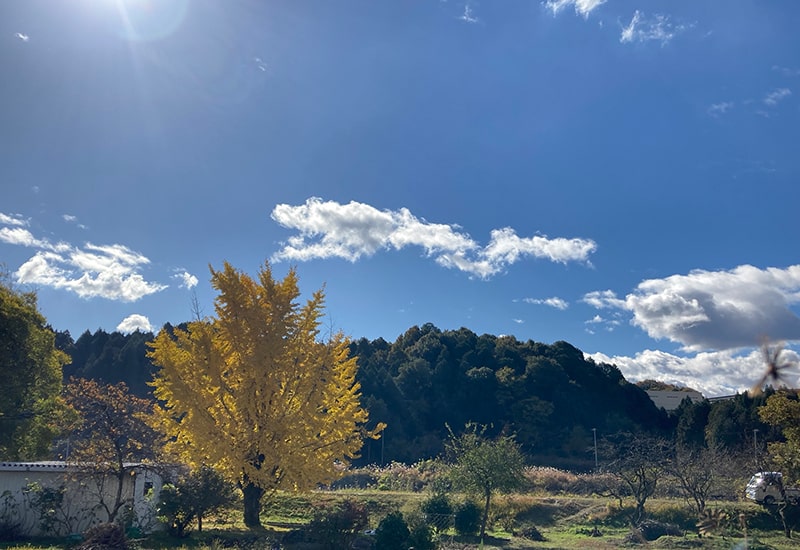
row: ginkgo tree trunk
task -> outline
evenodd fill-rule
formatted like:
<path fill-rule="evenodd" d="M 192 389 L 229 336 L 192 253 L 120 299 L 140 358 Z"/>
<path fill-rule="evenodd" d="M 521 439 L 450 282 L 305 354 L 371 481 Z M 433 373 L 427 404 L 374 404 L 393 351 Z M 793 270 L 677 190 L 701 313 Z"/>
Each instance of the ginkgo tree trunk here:
<path fill-rule="evenodd" d="M 274 279 L 268 262 L 260 270 L 256 280 L 225 263 L 221 272 L 211 268 L 211 284 L 219 292 L 215 300 L 215 316 L 190 322 L 186 330 L 161 331 L 152 343 L 148 355 L 160 369 L 153 382 L 155 396 L 163 403 L 155 408 L 155 422 L 168 439 L 168 448 L 189 465 L 210 465 L 241 487 L 244 497 L 244 521 L 248 527 L 258 527 L 262 495 L 278 489 L 301 490 L 334 480 L 351 458 L 357 457 L 365 436 L 378 438 L 382 425 L 369 433 L 365 428 L 369 413 L 360 405 L 360 387 L 356 380 L 357 366 L 355 357 L 349 357 L 349 340 L 339 332 L 322 341 L 319 328 L 324 309 L 324 292 L 319 290 L 300 306 L 297 272 L 292 268 L 281 282 Z"/>

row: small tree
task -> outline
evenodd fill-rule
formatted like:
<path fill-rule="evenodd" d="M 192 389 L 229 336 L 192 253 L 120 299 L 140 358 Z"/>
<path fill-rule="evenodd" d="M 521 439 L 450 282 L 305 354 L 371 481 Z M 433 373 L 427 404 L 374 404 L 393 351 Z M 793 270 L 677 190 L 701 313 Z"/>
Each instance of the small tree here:
<path fill-rule="evenodd" d="M 113 523 L 125 505 L 129 503 L 131 496 L 124 493 L 124 480 L 130 476 L 134 463 L 154 459 L 159 435 L 144 421 L 152 406 L 151 401 L 129 394 L 126 384 L 104 385 L 92 380 L 71 378 L 65 389 L 66 402 L 79 414 L 79 420 L 70 433 L 71 451 L 68 459 L 80 466 L 80 477 L 94 480 L 99 505 L 106 513 L 108 522 Z M 110 491 L 106 489 L 109 479 L 114 481 Z"/>
<path fill-rule="evenodd" d="M 712 492 L 718 485 L 723 472 L 730 471 L 732 463 L 729 453 L 725 451 L 712 448 L 693 449 L 689 448 L 677 449 L 673 458 L 666 465 L 667 472 L 673 476 L 679 482 L 687 500 L 691 499 L 699 516 L 703 516 L 706 504 Z"/>
<path fill-rule="evenodd" d="M 202 532 L 203 524 L 203 518 L 209 514 L 233 505 L 236 500 L 233 484 L 227 481 L 217 472 L 213 468 L 203 465 L 178 481 L 174 484 L 166 485 L 161 490 L 158 511 L 159 518 L 166 523 L 171 534 L 183 537 L 188 526 L 196 519 L 198 527 L 198 532 Z"/>
<path fill-rule="evenodd" d="M 455 436 L 451 429 L 447 449 L 454 463 L 450 473 L 454 486 L 471 494 L 480 495 L 483 501 L 483 511 L 479 535 L 484 538 L 492 496 L 497 492 L 510 492 L 524 485 L 524 457 L 515 439 L 510 436 L 499 436 L 493 440 L 485 436 L 486 427 L 480 427 L 474 424 L 468 424 L 464 433 L 460 436 Z"/>
<path fill-rule="evenodd" d="M 607 448 L 604 455 L 612 457 L 607 467 L 608 471 L 618 479 L 626 491 L 635 499 L 635 510 L 630 519 L 633 526 L 637 526 L 645 517 L 645 503 L 654 494 L 658 482 L 665 474 L 669 447 L 666 441 L 643 434 L 621 434 L 605 442 Z"/>

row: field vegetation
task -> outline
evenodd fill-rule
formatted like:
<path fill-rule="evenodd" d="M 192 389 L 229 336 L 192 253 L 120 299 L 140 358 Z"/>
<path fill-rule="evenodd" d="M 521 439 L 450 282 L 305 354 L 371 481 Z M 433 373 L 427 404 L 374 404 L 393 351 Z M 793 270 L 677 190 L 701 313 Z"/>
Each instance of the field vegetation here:
<path fill-rule="evenodd" d="M 376 544 L 376 534 L 385 518 L 398 514 L 408 526 L 426 525 L 434 549 L 604 549 L 608 548 L 779 549 L 797 548 L 797 540 L 786 538 L 777 506 L 764 507 L 730 494 L 709 501 L 704 516 L 699 518 L 692 501 L 684 496 L 677 478 L 663 477 L 660 487 L 646 505 L 646 517 L 633 528 L 630 520 L 636 513 L 636 504 L 632 498 L 608 495 L 609 474 L 577 474 L 551 468 L 527 468 L 524 487 L 514 493 L 502 494 L 493 499 L 485 538 L 455 529 L 451 517 L 424 514 L 425 506 L 441 488 L 438 484 L 444 474 L 432 460 L 409 466 L 398 464 L 354 470 L 331 487 L 304 493 L 277 492 L 264 501 L 260 531 L 245 527 L 240 504 L 236 503 L 205 518 L 202 533 L 193 525 L 180 538 L 163 532 L 145 537 L 130 536 L 126 543 L 129 549 L 173 549 L 220 550 L 224 548 L 318 550 L 329 548 L 383 548 Z M 1 548 L 35 550 L 76 547 L 79 541 L 58 539 L 32 540 L 5 543 Z M 471 496 L 463 493 L 447 492 L 454 511 Z M 744 480 L 726 480 L 732 491 L 743 489 Z"/>

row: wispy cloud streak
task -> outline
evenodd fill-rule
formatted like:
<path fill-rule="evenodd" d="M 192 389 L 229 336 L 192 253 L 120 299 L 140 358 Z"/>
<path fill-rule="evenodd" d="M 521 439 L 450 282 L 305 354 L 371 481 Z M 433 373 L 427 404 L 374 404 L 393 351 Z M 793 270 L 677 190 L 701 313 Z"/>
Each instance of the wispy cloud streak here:
<path fill-rule="evenodd" d="M 587 18 L 591 12 L 606 2 L 606 0 L 549 0 L 544 4 L 545 8 L 551 11 L 553 15 L 557 15 L 561 11 L 570 6 L 574 8 L 575 13 Z"/>
<path fill-rule="evenodd" d="M 678 34 L 691 27 L 693 25 L 679 24 L 674 23 L 670 17 L 666 15 L 658 14 L 648 18 L 643 12 L 636 10 L 633 15 L 628 25 L 623 27 L 620 36 L 620 43 L 627 43 L 656 41 L 661 43 L 662 47 L 666 45 Z"/>

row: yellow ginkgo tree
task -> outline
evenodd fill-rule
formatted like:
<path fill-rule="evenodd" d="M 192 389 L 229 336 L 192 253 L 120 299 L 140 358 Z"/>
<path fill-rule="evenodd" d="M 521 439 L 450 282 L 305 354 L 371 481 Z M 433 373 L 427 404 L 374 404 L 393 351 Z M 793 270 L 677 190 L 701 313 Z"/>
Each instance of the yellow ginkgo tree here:
<path fill-rule="evenodd" d="M 324 292 L 319 290 L 300 306 L 297 272 L 292 268 L 281 282 L 274 279 L 268 262 L 260 270 L 256 280 L 225 263 L 222 271 L 211 270 L 211 284 L 219 292 L 215 300 L 215 316 L 190 322 L 186 329 L 162 330 L 152 343 L 148 355 L 160 369 L 151 385 L 161 404 L 155 408 L 155 421 L 168 439 L 167 448 L 189 465 L 209 465 L 240 485 L 244 496 L 244 521 L 248 527 L 258 527 L 262 495 L 275 490 L 301 490 L 334 480 L 349 460 L 357 456 L 365 437 L 378 437 L 383 425 L 369 432 L 365 428 L 369 415 L 360 403 L 356 358 L 349 355 L 349 340 L 339 332 L 322 341 L 319 329 L 324 307 Z"/>

